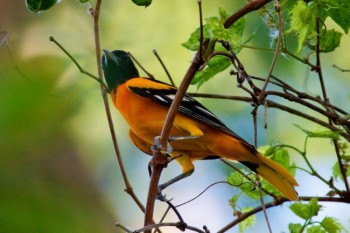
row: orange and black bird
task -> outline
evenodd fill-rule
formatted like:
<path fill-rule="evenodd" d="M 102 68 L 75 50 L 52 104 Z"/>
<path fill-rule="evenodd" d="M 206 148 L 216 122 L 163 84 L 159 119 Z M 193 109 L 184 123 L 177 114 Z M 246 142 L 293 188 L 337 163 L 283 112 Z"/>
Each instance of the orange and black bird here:
<path fill-rule="evenodd" d="M 293 187 L 298 185 L 293 176 L 282 166 L 258 153 L 254 146 L 247 142 L 231 130 L 209 110 L 192 97 L 186 94 L 183 98 L 174 121 L 170 134 L 172 150 L 169 155 L 176 158 L 177 162 L 182 166 L 183 173 L 165 184 L 163 188 L 174 182 L 191 174 L 194 170 L 193 161 L 216 157 L 233 161 L 238 161 L 268 181 L 290 200 L 297 200 L 298 196 Z M 141 150 L 147 154 L 153 154 L 151 148 L 156 137 L 160 135 L 168 110 L 175 96 L 177 88 L 171 85 L 151 79 L 140 76 L 129 55 L 124 51 L 118 50 L 111 52 L 105 50 L 102 59 L 102 66 L 111 97 L 115 106 L 124 117 L 130 128 L 129 135 L 134 144 Z"/>

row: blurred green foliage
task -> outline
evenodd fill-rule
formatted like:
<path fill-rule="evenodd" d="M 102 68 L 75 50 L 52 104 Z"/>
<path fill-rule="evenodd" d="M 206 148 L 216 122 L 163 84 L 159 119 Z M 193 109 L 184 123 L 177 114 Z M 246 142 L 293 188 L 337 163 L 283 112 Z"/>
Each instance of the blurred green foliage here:
<path fill-rule="evenodd" d="M 59 77 L 68 65 L 64 59 L 53 56 L 41 56 L 14 63 L 6 49 L 2 48 L 1 70 L 0 101 L 1 110 L 0 119 L 0 222 L 1 232 L 31 232 L 36 233 L 57 232 L 115 232 L 113 216 L 111 210 L 98 190 L 91 174 L 80 160 L 78 151 L 65 129 L 65 123 L 76 110 L 77 104 L 75 98 L 68 98 L 55 94 L 54 87 L 58 80 L 53 77 Z"/>

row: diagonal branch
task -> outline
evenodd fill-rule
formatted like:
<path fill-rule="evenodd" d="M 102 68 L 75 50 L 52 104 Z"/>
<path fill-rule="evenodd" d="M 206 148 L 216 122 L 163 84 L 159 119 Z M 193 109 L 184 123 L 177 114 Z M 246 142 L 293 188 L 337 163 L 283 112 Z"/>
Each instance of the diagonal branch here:
<path fill-rule="evenodd" d="M 168 143 L 168 139 L 171 129 L 173 123 L 175 119 L 176 114 L 181 103 L 182 99 L 185 94 L 188 87 L 196 72 L 197 72 L 201 65 L 200 59 L 197 52 L 181 83 L 177 91 L 174 99 L 169 109 L 162 131 L 160 137 L 160 146 L 163 148 L 157 148 L 150 163 L 153 165 L 153 170 L 150 183 L 146 207 L 145 221 L 144 224 L 146 226 L 152 224 L 152 220 L 153 216 L 155 200 L 157 193 L 158 189 L 157 188 L 162 170 L 167 164 L 166 157 L 162 154 L 161 150 L 166 150 L 166 146 Z"/>

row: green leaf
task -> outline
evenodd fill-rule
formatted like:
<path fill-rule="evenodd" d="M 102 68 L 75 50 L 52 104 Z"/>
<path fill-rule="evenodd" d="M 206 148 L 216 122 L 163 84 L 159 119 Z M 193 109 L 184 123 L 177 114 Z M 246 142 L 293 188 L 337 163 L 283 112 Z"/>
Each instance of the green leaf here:
<path fill-rule="evenodd" d="M 229 203 L 229 204 L 233 210 L 236 210 L 237 202 L 240 196 L 240 194 L 235 194 L 237 195 L 234 195 L 230 198 Z"/>
<path fill-rule="evenodd" d="M 132 2 L 139 6 L 143 6 L 148 7 L 152 2 L 152 0 L 132 0 Z"/>
<path fill-rule="evenodd" d="M 290 158 L 289 153 L 287 149 L 283 147 L 283 145 L 272 146 L 264 145 L 266 146 L 259 147 L 258 150 L 260 153 L 269 158 L 275 161 L 281 165 L 294 175 L 295 173 L 295 164 L 290 162 Z"/>
<path fill-rule="evenodd" d="M 325 53 L 333 51 L 340 45 L 341 38 L 343 34 L 332 29 L 333 30 L 329 30 L 322 33 L 320 41 L 320 52 L 321 52 Z M 316 47 L 314 46 L 307 46 L 313 50 L 316 50 Z"/>
<path fill-rule="evenodd" d="M 291 10 L 289 14 L 290 20 L 290 27 L 287 31 L 287 33 L 291 33 L 291 32 L 295 33 L 298 37 L 298 47 L 296 53 L 300 52 L 302 48 L 308 37 L 314 37 L 316 36 L 316 32 L 315 28 L 316 24 L 316 20 L 317 18 L 315 12 L 312 8 L 307 6 L 307 4 L 303 1 L 297 1 L 297 2 Z"/>
<path fill-rule="evenodd" d="M 334 4 L 334 6 L 330 6 L 327 10 L 328 14 L 344 31 L 347 34 L 349 30 L 350 24 L 350 1 L 348 0 L 333 0 L 328 2 Z"/>
<path fill-rule="evenodd" d="M 210 17 L 205 19 L 205 23 L 203 26 L 203 32 L 204 40 L 208 39 L 213 40 L 221 39 L 229 42 L 232 47 L 234 51 L 238 52 L 241 48 L 242 44 L 242 37 L 245 26 L 245 18 L 242 18 L 225 30 L 223 24 L 226 20 L 227 14 L 223 8 L 220 8 L 219 11 L 220 17 Z M 197 51 L 199 47 L 200 32 L 200 28 L 197 28 L 190 36 L 188 40 L 182 44 L 184 47 L 192 51 Z"/>
<path fill-rule="evenodd" d="M 260 198 L 259 192 L 258 192 L 257 188 L 255 188 L 253 183 L 250 181 L 244 176 L 238 172 L 234 171 L 236 172 L 231 172 L 229 176 L 226 178 L 228 183 L 234 186 L 239 187 L 242 191 L 244 193 L 250 197 L 254 199 L 256 199 Z"/>
<path fill-rule="evenodd" d="M 333 30 L 327 30 L 325 34 L 323 35 L 322 36 L 320 42 L 320 48 L 321 52 L 330 52 L 335 50 L 340 44 L 341 38 L 343 34 L 332 29 Z"/>
<path fill-rule="evenodd" d="M 332 172 L 335 179 L 340 178 L 342 181 L 343 179 L 343 177 L 341 173 L 339 164 L 337 161 L 332 168 Z M 346 176 L 349 177 L 350 175 L 350 167 L 348 166 L 347 165 L 346 172 Z"/>
<path fill-rule="evenodd" d="M 307 130 L 296 124 L 294 124 L 294 125 L 305 133 L 308 137 L 321 138 L 339 139 L 340 133 L 340 131 L 333 131 L 326 129 L 322 129 L 315 131 L 311 131 Z"/>
<path fill-rule="evenodd" d="M 290 223 L 288 226 L 289 232 L 292 233 L 300 233 L 302 230 L 302 225 L 298 223 Z"/>
<path fill-rule="evenodd" d="M 338 220 L 332 217 L 326 217 L 321 221 L 320 225 L 327 231 L 325 232 L 332 233 L 340 233 L 343 228 L 341 224 L 338 221 Z"/>
<path fill-rule="evenodd" d="M 190 38 L 185 42 L 181 45 L 189 50 L 193 51 L 197 51 L 199 47 L 200 29 L 198 28 L 193 32 L 191 33 Z M 204 30 L 206 26 L 204 24 L 203 33 L 203 34 L 207 31 L 205 30 Z"/>
<path fill-rule="evenodd" d="M 305 220 L 308 220 L 317 215 L 319 210 L 321 209 L 322 205 L 319 205 L 317 200 L 316 198 L 312 198 L 307 204 L 303 204 L 302 202 L 298 202 L 294 203 L 290 206 L 290 209 L 298 216 Z"/>
<path fill-rule="evenodd" d="M 259 153 L 260 153 L 267 157 L 271 156 L 275 153 L 276 147 L 268 145 L 265 145 L 261 146 L 257 149 Z"/>
<path fill-rule="evenodd" d="M 199 89 L 205 82 L 206 82 L 217 74 L 225 70 L 226 69 L 230 66 L 231 62 L 227 57 L 221 56 L 214 56 L 208 63 L 207 67 L 202 71 L 197 72 L 191 83 L 193 85 L 197 84 Z"/>
<path fill-rule="evenodd" d="M 322 229 L 322 227 L 318 225 L 314 225 L 310 226 L 308 229 L 307 227 L 306 233 L 326 233 L 326 231 Z"/>
<path fill-rule="evenodd" d="M 290 167 L 290 159 L 288 150 L 284 148 L 280 148 L 276 150 L 272 158 L 272 159 L 280 164 L 284 167 L 286 168 Z"/>
<path fill-rule="evenodd" d="M 36 12 L 47 10 L 54 6 L 57 2 L 57 0 L 27 0 L 25 1 L 27 9 L 31 11 L 31 12 L 38 13 Z"/>
<path fill-rule="evenodd" d="M 253 215 L 249 217 L 243 221 L 239 223 L 239 232 L 241 233 L 245 232 L 248 227 L 253 227 L 255 223 L 256 219 L 255 215 Z M 248 212 L 254 209 L 252 208 L 254 207 L 247 207 L 243 209 L 242 208 L 241 212 L 244 213 Z"/>
<path fill-rule="evenodd" d="M 324 23 L 328 17 L 329 17 L 343 29 L 345 33 L 348 33 L 350 25 L 350 2 L 347 0 L 316 0 L 307 2 L 298 0 L 289 11 L 290 23 L 287 33 L 295 33 L 298 37 L 298 44 L 297 53 L 301 50 L 308 40 L 314 41 L 317 36 L 317 32 L 316 28 L 317 24 L 317 19 Z M 320 33 L 321 37 L 321 48 L 322 52 L 329 52 L 334 50 L 339 45 L 342 34 L 332 29 Z"/>
<path fill-rule="evenodd" d="M 218 40 L 223 40 L 229 42 L 234 52 L 238 53 L 241 49 L 243 44 L 248 42 L 247 41 L 243 42 L 242 38 L 245 25 L 245 18 L 240 19 L 228 28 L 226 29 L 223 25 L 227 18 L 227 14 L 223 8 L 219 8 L 219 17 L 210 17 L 205 19 L 205 23 L 203 26 L 203 33 L 204 41 L 209 41 L 209 44 L 212 44 Z M 230 66 L 231 62 L 229 59 L 223 56 L 214 56 L 208 63 L 208 64 L 204 70 L 197 73 L 191 84 L 197 84 L 199 87 L 217 74 L 225 70 Z M 188 40 L 181 45 L 192 51 L 198 51 L 199 47 L 200 33 L 200 28 L 197 28 L 190 36 Z M 214 50 L 217 51 L 226 51 L 220 44 L 216 44 Z M 207 49 L 211 52 L 214 46 Z M 207 59 L 206 57 L 203 59 Z"/>

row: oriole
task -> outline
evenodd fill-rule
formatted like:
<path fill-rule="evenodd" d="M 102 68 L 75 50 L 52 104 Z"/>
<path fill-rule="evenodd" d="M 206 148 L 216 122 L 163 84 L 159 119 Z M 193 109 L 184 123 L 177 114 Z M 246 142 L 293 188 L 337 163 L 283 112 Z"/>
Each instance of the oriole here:
<path fill-rule="evenodd" d="M 175 140 L 170 143 L 173 149 L 169 156 L 176 157 L 177 162 L 182 166 L 183 172 L 181 178 L 191 174 L 194 170 L 193 161 L 215 157 L 230 160 L 238 161 L 265 179 L 278 189 L 284 196 L 291 200 L 297 200 L 298 196 L 293 186 L 298 186 L 297 182 L 294 178 L 286 169 L 275 162 L 259 154 L 255 148 L 231 130 L 210 111 L 189 95 L 185 95 L 180 106 L 170 133 L 171 137 L 175 138 L 179 137 L 182 140 Z M 167 113 L 177 90 L 176 87 L 155 80 L 140 77 L 137 70 L 129 56 L 126 52 L 118 50 L 111 52 L 105 50 L 102 60 L 102 64 L 107 83 L 113 103 L 123 116 L 130 127 L 129 135 L 134 144 L 141 150 L 147 154 L 152 154 L 151 146 L 154 144 L 154 138 L 160 135 Z"/>

